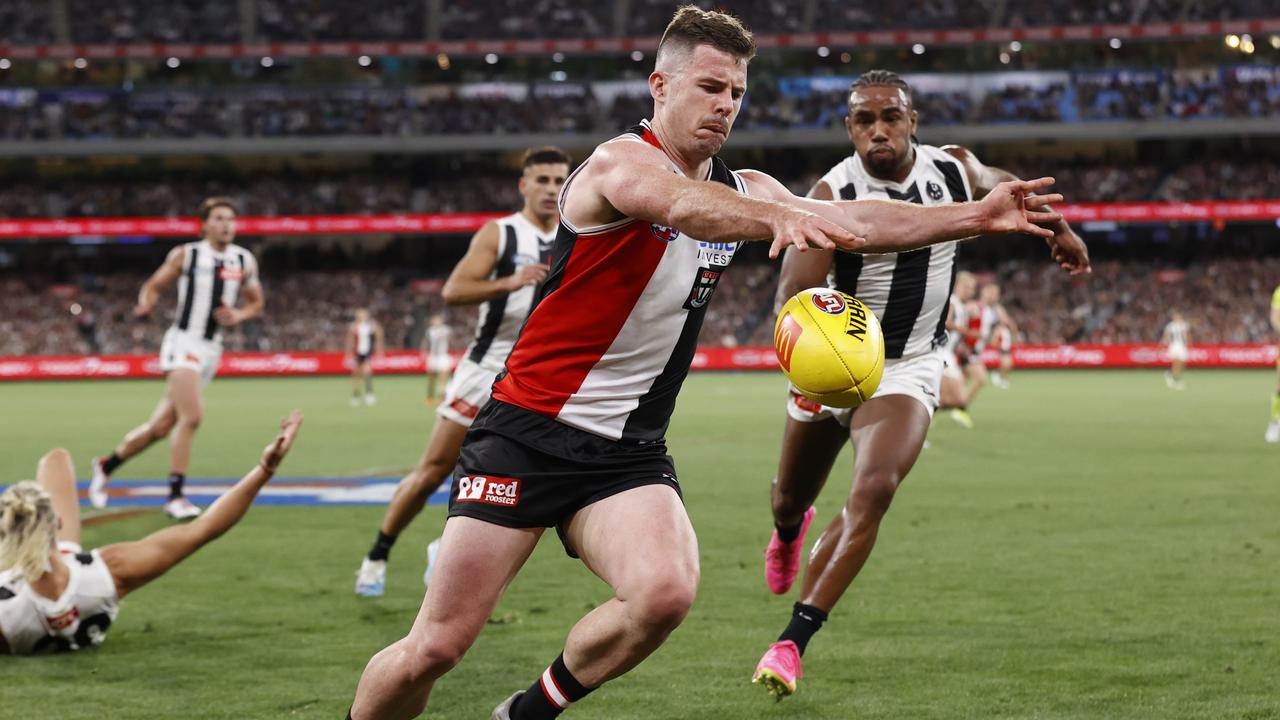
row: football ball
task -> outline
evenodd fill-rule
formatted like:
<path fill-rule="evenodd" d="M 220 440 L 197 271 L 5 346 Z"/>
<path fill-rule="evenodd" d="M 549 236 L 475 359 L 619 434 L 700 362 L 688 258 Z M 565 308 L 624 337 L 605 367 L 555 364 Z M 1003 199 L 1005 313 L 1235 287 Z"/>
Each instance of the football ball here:
<path fill-rule="evenodd" d="M 851 296 L 828 288 L 812 288 L 798 293 L 785 303 L 775 323 L 774 340 L 776 353 L 783 372 L 803 395 L 824 405 L 843 408 L 855 407 L 871 397 L 879 385 L 885 362 L 884 342 L 878 319 L 862 302 Z"/>

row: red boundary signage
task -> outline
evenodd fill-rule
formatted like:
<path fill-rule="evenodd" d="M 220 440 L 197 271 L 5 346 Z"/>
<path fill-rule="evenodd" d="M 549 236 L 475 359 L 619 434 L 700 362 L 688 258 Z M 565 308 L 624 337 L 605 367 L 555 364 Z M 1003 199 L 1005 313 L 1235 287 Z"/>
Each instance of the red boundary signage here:
<path fill-rule="evenodd" d="M 285 42 L 220 44 L 130 44 L 0 45 L 0 57 L 23 60 L 56 59 L 153 59 L 216 60 L 269 57 L 292 58 L 346 58 L 364 55 L 388 57 L 429 57 L 441 54 L 471 56 L 495 53 L 514 55 L 629 53 L 636 50 L 651 51 L 656 48 L 658 37 L 618 37 L 594 39 L 486 39 L 453 41 Z M 1250 33 L 1256 35 L 1280 32 L 1280 17 L 1248 20 L 1182 22 L 1147 24 L 1119 24 L 1000 28 L 992 27 L 940 30 L 903 30 L 756 35 L 760 48 L 808 48 L 826 45 L 840 47 L 935 45 L 959 45 L 1018 41 L 1047 42 L 1085 42 L 1119 38 L 1123 40 L 1162 40 Z"/>
<path fill-rule="evenodd" d="M 242 216 L 237 221 L 239 235 L 457 234 L 473 233 L 490 220 L 501 217 L 503 213 L 459 213 L 451 214 L 317 215 L 281 216 Z M 1184 221 L 1274 221 L 1280 219 L 1280 199 L 1249 201 L 1154 202 L 1062 204 L 1056 207 L 1070 222 L 1157 223 Z M 200 224 L 196 218 L 117 217 L 113 218 L 21 219 L 0 219 L 0 239 L 145 236 L 162 237 L 192 237 L 198 233 Z"/>
<path fill-rule="evenodd" d="M 156 378 L 162 375 L 156 356 L 123 356 L 0 357 L 0 381 L 123 378 Z M 1111 368 L 1151 368 L 1167 366 L 1168 359 L 1163 347 L 1153 344 L 1083 345 L 1022 345 L 1013 349 L 1015 366 L 1026 369 Z M 344 354 L 336 352 L 299 352 L 295 353 L 228 353 L 223 356 L 219 370 L 219 377 L 272 376 L 330 376 L 350 373 Z M 1238 368 L 1261 368 L 1274 366 L 1280 356 L 1280 349 L 1273 345 L 1241 344 L 1237 345 L 1196 345 L 1189 349 L 1189 365 L 1197 367 Z M 774 348 L 764 347 L 702 348 L 696 352 L 692 365 L 693 370 L 776 370 L 778 365 Z M 375 372 L 383 374 L 413 374 L 426 372 L 422 354 L 397 350 L 373 361 Z M 999 355 L 990 349 L 983 357 L 989 366 L 998 362 Z M 461 353 L 453 353 L 455 361 Z"/>

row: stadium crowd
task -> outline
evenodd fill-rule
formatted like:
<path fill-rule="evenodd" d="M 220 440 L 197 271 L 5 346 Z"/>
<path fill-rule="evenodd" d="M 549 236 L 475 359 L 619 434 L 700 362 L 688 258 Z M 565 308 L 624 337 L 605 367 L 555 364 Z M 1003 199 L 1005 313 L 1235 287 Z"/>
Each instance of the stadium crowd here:
<path fill-rule="evenodd" d="M 1171 310 L 1179 309 L 1191 324 L 1195 342 L 1270 342 L 1267 301 L 1280 275 L 1280 257 L 1240 259 L 1222 258 L 1177 269 L 1151 260 L 1101 260 L 1089 279 L 1069 278 L 1047 262 L 1003 262 L 996 271 L 980 275 L 1003 285 L 1004 303 L 1021 327 L 1023 343 L 1086 343 L 1156 342 Z M 417 348 L 430 315 L 443 311 L 454 331 L 452 344 L 459 349 L 474 333 L 476 308 L 445 308 L 438 293 L 441 277 L 412 281 L 387 271 L 302 272 L 266 276 L 268 311 L 262 320 L 229 332 L 224 342 L 228 350 L 285 351 L 342 350 L 345 328 L 354 308 L 367 305 L 384 325 L 389 349 Z M 170 317 L 172 301 L 167 297 L 153 317 L 141 322 L 130 315 L 143 275 L 117 274 L 82 278 L 79 283 L 52 285 L 33 277 L 0 279 L 6 312 L 0 320 L 0 355 L 154 353 Z M 701 336 L 702 344 L 711 346 L 770 345 L 777 264 L 748 261 L 733 268 L 718 289 Z M 69 311 L 73 304 L 79 305 L 79 315 Z"/>
<path fill-rule="evenodd" d="M 37 180 L 12 178 L 0 191 L 0 216 L 11 218 L 51 217 L 56 218 L 134 216 L 157 217 L 187 217 L 204 197 L 227 194 L 237 200 L 243 215 L 429 213 L 482 212 L 518 207 L 520 200 L 512 175 L 490 168 L 466 168 L 445 177 L 419 177 L 399 171 L 320 171 L 286 168 L 272 172 L 260 172 L 244 177 L 215 174 L 203 179 L 191 172 L 142 176 Z M 1274 199 L 1280 191 L 1280 159 L 1233 157 L 1228 156 L 1206 162 L 1166 164 L 1091 160 L 998 163 L 1024 178 L 1052 173 L 1058 180 L 1057 189 L 1073 202 L 1192 201 Z M 825 164 L 790 178 L 788 184 L 796 194 L 804 194 L 825 170 Z"/>
<path fill-rule="evenodd" d="M 0 22 L 0 43 L 31 44 L 54 42 L 63 37 L 78 43 L 146 43 L 369 40 L 380 41 L 438 39 L 530 38 L 587 38 L 658 35 L 679 2 L 664 0 L 593 2 L 586 0 L 454 0 L 438 3 L 438 16 L 432 17 L 433 0 L 251 0 L 209 3 L 198 0 L 65 0 L 66 13 L 50 13 L 51 2 L 0 0 L 0 20 L 13 16 L 18 22 Z M 1274 16 L 1275 7 L 1266 0 L 1154 0 L 1134 3 L 1111 0 L 1027 0 L 1022 2 L 923 0 L 881 4 L 847 3 L 834 0 L 696 0 L 695 5 L 730 9 L 760 33 L 866 30 L 1121 23 L 1130 24 L 1195 20 L 1217 20 Z"/>
<path fill-rule="evenodd" d="M 0 104 L 0 139 L 12 141 L 55 139 L 90 140 L 152 138 L 294 137 L 345 135 L 405 137 L 441 134 L 503 134 L 537 132 L 608 132 L 629 125 L 652 110 L 644 83 L 609 97 L 577 82 L 493 83 L 485 86 L 449 85 L 402 87 L 325 87 L 245 86 L 227 89 L 45 90 L 14 88 Z M 1049 81 L 1030 73 L 1024 82 L 1012 73 L 1000 84 L 976 95 L 968 92 L 916 92 L 915 102 L 926 124 L 1017 123 L 1255 117 L 1280 117 L 1280 68 L 1265 67 L 1248 73 L 1234 68 L 1168 73 L 1095 73 L 1074 75 L 1072 82 Z M 825 92 L 787 92 L 767 79 L 752 88 L 736 126 L 738 130 L 841 127 L 846 111 L 847 84 L 841 83 Z M 957 84 L 979 76 L 957 76 Z"/>

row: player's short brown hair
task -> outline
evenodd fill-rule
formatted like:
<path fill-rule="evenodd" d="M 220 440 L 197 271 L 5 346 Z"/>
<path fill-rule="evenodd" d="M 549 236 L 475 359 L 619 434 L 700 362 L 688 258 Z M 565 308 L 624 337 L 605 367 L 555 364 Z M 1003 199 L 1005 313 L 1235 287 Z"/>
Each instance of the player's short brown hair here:
<path fill-rule="evenodd" d="M 658 46 L 658 56 L 674 50 L 690 50 L 699 45 L 708 45 L 748 62 L 755 56 L 757 50 L 753 35 L 738 18 L 723 12 L 705 10 L 693 5 L 684 5 L 677 10 L 663 34 Z"/>
<path fill-rule="evenodd" d="M 237 206 L 232 198 L 224 196 L 215 196 L 207 198 L 200 204 L 198 212 L 199 216 L 202 221 L 207 221 L 213 210 L 219 207 L 224 207 L 230 209 L 235 215 L 239 214 Z"/>
<path fill-rule="evenodd" d="M 539 148 L 531 148 L 524 153 L 521 163 L 522 168 L 526 169 L 533 165 L 542 164 L 562 164 L 571 165 L 571 157 L 559 147 L 547 146 Z"/>

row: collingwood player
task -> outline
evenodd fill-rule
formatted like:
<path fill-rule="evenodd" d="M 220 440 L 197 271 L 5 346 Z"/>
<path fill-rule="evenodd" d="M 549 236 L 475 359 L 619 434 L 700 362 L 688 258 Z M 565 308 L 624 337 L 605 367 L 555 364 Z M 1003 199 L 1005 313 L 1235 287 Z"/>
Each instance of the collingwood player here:
<path fill-rule="evenodd" d="M 1190 343 L 1190 327 L 1179 311 L 1175 310 L 1171 312 L 1171 318 L 1163 330 L 1161 341 L 1165 346 L 1170 364 L 1170 368 L 1165 374 L 1166 385 L 1170 388 L 1179 390 L 1184 389 L 1182 376 L 1188 357 L 1188 347 Z"/>
<path fill-rule="evenodd" d="M 783 632 L 759 661 L 754 678 L 779 697 L 795 693 L 801 657 L 808 642 L 861 569 L 874 545 L 879 523 L 922 448 L 939 397 L 949 300 L 955 275 L 955 242 L 896 253 L 863 254 L 823 251 L 786 254 L 778 291 L 780 302 L 807 287 L 824 284 L 861 299 L 880 319 L 885 341 L 886 367 L 876 395 L 855 410 L 824 407 L 791 389 L 779 467 L 771 495 L 775 530 L 765 553 L 765 579 L 772 593 L 786 593 L 799 572 L 804 535 L 816 512 L 812 506 L 843 446 L 851 440 L 855 450 L 854 483 L 844 509 L 831 521 L 814 547 L 799 599 Z M 1008 172 L 986 166 L 962 146 L 936 147 L 916 142 L 917 117 L 909 86 L 895 73 L 874 69 L 861 75 L 850 87 L 846 127 L 856 152 L 831 169 L 814 187 L 809 196 L 820 200 L 888 199 L 932 206 L 982 199 L 1000 182 L 1017 179 Z M 1055 235 L 1047 240 L 1056 261 L 1072 274 L 1090 270 L 1085 245 L 1063 220 L 1047 226 Z"/>
<path fill-rule="evenodd" d="M 443 313 L 437 313 L 431 317 L 428 327 L 423 337 L 424 362 L 427 373 L 427 394 L 426 401 L 429 406 L 439 401 L 438 390 L 444 386 L 444 381 L 452 367 L 449 352 L 451 332 Z"/>
<path fill-rule="evenodd" d="M 172 249 L 161 267 L 142 285 L 133 314 L 139 318 L 150 316 L 163 290 L 178 281 L 178 303 L 173 325 L 166 331 L 160 349 L 160 367 L 166 374 L 165 392 L 148 420 L 125 435 L 110 455 L 93 460 L 93 474 L 88 494 L 92 506 L 102 508 L 109 502 L 106 487 L 110 476 L 121 464 L 167 436 L 170 441 L 169 497 L 163 511 L 174 519 L 191 519 L 201 511 L 182 494 L 195 432 L 201 423 L 203 412 L 202 392 L 216 373 L 222 350 L 222 330 L 261 315 L 264 303 L 256 258 L 246 249 L 235 244 L 237 209 L 228 197 L 210 197 L 200 205 L 199 214 L 203 224 L 201 239 Z"/>
<path fill-rule="evenodd" d="M 101 644 L 118 613 L 120 599 L 157 578 L 232 527 L 245 515 L 260 490 L 266 485 L 292 446 L 303 419 L 296 409 L 281 424 L 281 431 L 263 452 L 257 465 L 213 504 L 205 515 L 191 523 L 168 527 L 138 541 L 113 543 L 86 553 L 80 546 L 81 523 L 71 454 L 61 448 L 50 451 L 39 462 L 35 481 L 17 482 L 0 494 L 0 655 L 18 655 L 79 650 Z"/>
<path fill-rule="evenodd" d="M 456 465 L 465 434 L 482 406 L 488 401 L 495 376 L 500 372 L 533 304 L 536 287 L 548 274 L 551 249 L 559 219 L 557 196 L 569 173 L 570 158 L 556 147 L 527 151 L 518 188 L 525 200 L 521 211 L 488 223 L 472 238 L 468 251 L 453 270 L 442 291 L 447 305 L 481 305 L 476 333 L 448 385 L 426 448 L 416 467 L 401 480 L 388 507 L 374 543 L 358 570 L 355 593 L 369 598 L 384 595 L 386 564 L 392 545 Z"/>
<path fill-rule="evenodd" d="M 375 357 L 381 358 L 385 351 L 384 334 L 382 324 L 372 318 L 367 308 L 360 308 L 355 311 L 353 322 L 349 324 L 346 335 L 345 350 L 347 361 L 352 370 L 352 389 L 351 406 L 358 406 L 363 399 L 364 404 L 372 406 L 377 402 L 373 390 L 373 372 L 371 360 Z"/>

